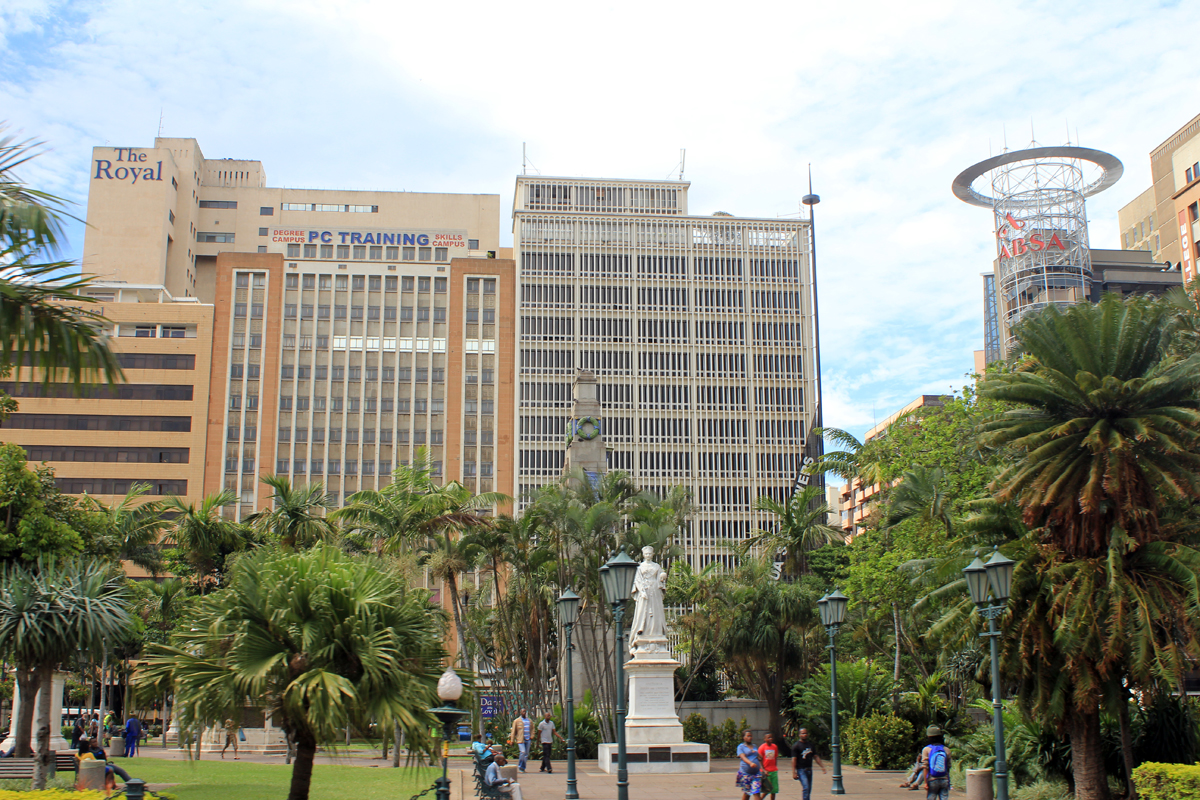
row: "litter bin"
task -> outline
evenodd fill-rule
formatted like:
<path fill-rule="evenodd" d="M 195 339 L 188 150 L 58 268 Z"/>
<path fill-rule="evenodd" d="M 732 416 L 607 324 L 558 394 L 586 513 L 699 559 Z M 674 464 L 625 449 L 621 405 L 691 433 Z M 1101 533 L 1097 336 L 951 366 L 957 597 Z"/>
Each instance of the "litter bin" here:
<path fill-rule="evenodd" d="M 80 762 L 76 783 L 76 790 L 105 790 L 105 762 L 91 759 Z"/>
<path fill-rule="evenodd" d="M 966 792 L 967 800 L 993 800 L 993 769 L 967 769 L 966 774 Z"/>
<path fill-rule="evenodd" d="M 126 743 L 124 737 L 113 734 L 107 753 L 110 758 L 117 757 L 124 757 L 126 750 Z"/>

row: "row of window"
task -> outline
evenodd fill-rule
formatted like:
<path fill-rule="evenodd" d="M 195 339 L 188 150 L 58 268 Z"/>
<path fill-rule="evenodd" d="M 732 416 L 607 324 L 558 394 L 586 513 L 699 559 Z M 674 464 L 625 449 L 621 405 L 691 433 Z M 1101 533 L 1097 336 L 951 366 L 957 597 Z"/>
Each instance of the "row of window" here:
<path fill-rule="evenodd" d="M 287 258 L 296 259 L 315 259 L 362 260 L 420 262 L 449 262 L 449 248 L 441 247 L 429 247 L 326 244 L 287 244 Z"/>
<path fill-rule="evenodd" d="M 290 303 L 284 305 L 284 319 L 330 319 L 332 309 L 332 318 L 338 320 L 353 319 L 378 321 L 381 317 L 386 321 L 396 321 L 398 312 L 396 306 L 328 305 L 296 304 Z M 431 306 L 417 306 L 415 310 L 415 320 L 420 321 L 429 321 L 431 317 Z M 399 320 L 409 322 L 414 321 L 414 306 L 399 306 Z M 432 319 L 437 322 L 445 322 L 447 318 L 447 308 L 443 306 L 432 307 Z M 495 309 L 484 309 L 484 322 L 495 323 Z M 472 309 L 475 313 L 474 322 L 478 322 L 478 309 Z"/>
<path fill-rule="evenodd" d="M 344 431 L 346 444 L 356 444 L 360 442 L 366 444 L 375 444 L 377 430 L 373 428 L 348 428 Z M 327 428 L 315 427 L 311 429 L 311 441 L 318 444 L 325 441 L 328 432 L 328 442 L 342 442 L 343 430 L 340 426 Z M 385 428 L 378 431 L 378 440 L 380 444 L 390 444 L 395 440 L 399 444 L 408 444 L 409 432 L 408 428 L 398 429 Z M 293 432 L 292 427 L 279 427 L 279 441 L 309 442 L 310 429 L 297 427 Z M 425 429 L 417 429 L 414 433 L 414 437 L 420 437 L 416 444 L 443 444 L 444 433 L 440 428 L 429 431 L 429 441 L 425 442 Z"/>
<path fill-rule="evenodd" d="M 122 369 L 150 369 L 173 370 L 195 370 L 195 355 L 158 354 L 144 353 L 117 353 L 119 363 Z"/>
<path fill-rule="evenodd" d="M 521 255 L 521 269 L 524 274 L 552 276 L 589 276 L 634 277 L 633 260 L 629 254 L 592 253 L 577 255 L 573 253 L 525 251 Z M 775 282 L 802 283 L 803 273 L 800 261 L 792 259 L 749 259 L 749 269 L 744 271 L 742 258 L 706 257 L 697 256 L 692 259 L 692 278 L 699 280 L 740 280 L 748 276 L 751 282 Z M 687 257 L 637 256 L 638 275 L 683 279 L 688 278 Z"/>
<path fill-rule="evenodd" d="M 191 417 L 183 416 L 139 416 L 105 415 L 39 414 L 16 413 L 3 422 L 0 427 L 15 429 L 110 431 L 117 432 L 191 432 Z"/>
<path fill-rule="evenodd" d="M 57 446 L 25 446 L 28 461 L 147 463 L 189 463 L 189 448 L 137 448 Z"/>
<path fill-rule="evenodd" d="M 320 203 L 291 203 L 285 202 L 279 207 L 284 211 L 309 211 L 355 213 L 378 213 L 379 205 L 330 204 Z M 272 211 L 264 206 L 263 211 Z"/>
<path fill-rule="evenodd" d="M 55 484 L 59 491 L 66 494 L 115 495 L 125 495 L 136 485 L 146 485 L 149 489 L 147 496 L 166 496 L 170 495 L 182 497 L 187 495 L 188 480 L 167 480 L 112 478 L 71 478 L 55 477 Z"/>
<path fill-rule="evenodd" d="M 1 382 L 0 390 L 16 398 L 73 398 L 135 400 L 192 401 L 194 390 L 193 385 L 119 384 L 115 386 L 102 385 L 90 385 L 77 388 L 72 384 L 47 384 L 31 382 L 14 383 L 10 382 Z"/>

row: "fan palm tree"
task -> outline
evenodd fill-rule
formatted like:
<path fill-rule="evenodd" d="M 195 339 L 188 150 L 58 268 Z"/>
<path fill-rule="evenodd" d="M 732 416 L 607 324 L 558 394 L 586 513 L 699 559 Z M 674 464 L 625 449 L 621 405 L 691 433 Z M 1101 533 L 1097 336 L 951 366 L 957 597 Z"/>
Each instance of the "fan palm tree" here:
<path fill-rule="evenodd" d="M 136 502 L 150 490 L 149 484 L 135 483 L 121 500 L 113 506 L 107 506 L 89 496 L 86 500 L 107 517 L 116 538 L 117 558 L 131 562 L 157 576 L 163 569 L 163 563 L 158 545 L 168 524 L 162 514 L 162 503 L 158 501 Z"/>
<path fill-rule="evenodd" d="M 742 545 L 743 554 L 753 547 L 762 547 L 764 553 L 771 555 L 780 551 L 785 553 L 789 571 L 793 574 L 808 574 L 806 553 L 827 544 L 845 541 L 841 531 L 827 524 L 829 509 L 823 499 L 824 487 L 814 484 L 792 493 L 784 503 L 765 495 L 759 497 L 755 509 L 772 514 L 775 518 L 775 526 L 770 530 L 760 530 Z"/>
<path fill-rule="evenodd" d="M 211 583 L 216 582 L 227 555 L 248 548 L 251 543 L 244 526 L 221 517 L 221 508 L 236 502 L 237 496 L 232 491 L 224 490 L 205 497 L 198 506 L 172 495 L 164 503 L 164 512 L 176 514 L 168 533 L 168 540 L 180 549 L 183 560 L 196 571 L 200 593 L 205 593 Z"/>
<path fill-rule="evenodd" d="M 387 729 L 398 723 L 406 731 L 410 742 L 426 740 L 425 732 L 436 722 L 427 710 L 438 702 L 435 690 L 444 653 L 441 643 L 446 617 L 430 609 L 424 592 L 413 592 L 378 560 L 350 556 L 329 545 L 319 544 L 304 552 L 262 551 L 239 561 L 230 572 L 227 589 L 199 601 L 190 630 L 178 633 L 172 644 L 150 646 L 144 677 L 157 691 L 174 690 L 181 727 L 191 728 L 222 717 L 236 698 L 249 697 L 263 705 L 297 745 L 288 800 L 308 799 L 317 745 L 335 743 L 348 725 L 364 729 L 372 721 Z"/>
<path fill-rule="evenodd" d="M 1010 408 L 984 425 L 983 444 L 1007 448 L 1013 459 L 993 483 L 997 500 L 1015 502 L 1031 532 L 1011 554 L 1021 556 L 1014 578 L 1011 623 L 1015 636 L 1005 637 L 1006 657 L 1027 706 L 1070 732 L 1077 797 L 1081 800 L 1104 800 L 1108 795 L 1100 733 L 1100 707 L 1118 685 L 1154 675 L 1177 682 L 1183 671 L 1179 648 L 1195 650 L 1199 625 L 1196 550 L 1169 539 L 1158 522 L 1162 497 L 1194 501 L 1200 493 L 1200 355 L 1172 356 L 1173 324 L 1170 308 L 1159 302 L 1106 295 L 1098 305 L 1081 304 L 1062 312 L 1053 306 L 1022 321 L 1014 330 L 1026 357 L 1015 372 L 989 375 L 980 385 L 980 396 L 1010 404 Z"/>
<path fill-rule="evenodd" d="M 337 532 L 336 525 L 324 514 L 333 504 L 322 483 L 314 483 L 301 487 L 294 487 L 285 475 L 266 475 L 261 480 L 273 490 L 271 508 L 251 515 L 245 520 L 262 536 L 271 535 L 278 539 L 283 548 L 296 550 L 309 548 L 319 542 L 331 540 Z"/>
<path fill-rule="evenodd" d="M 99 651 L 106 637 L 117 638 L 129 629 L 131 621 L 122 577 L 113 575 L 107 565 L 97 562 L 68 562 L 62 565 L 48 561 L 32 566 L 9 564 L 0 569 L 0 653 L 16 667 L 15 676 L 23 700 L 14 733 L 17 756 L 29 757 L 34 710 L 34 699 L 40 689 L 51 690 L 55 668 L 61 663 L 76 657 L 79 650 Z M 41 703 L 37 729 L 37 749 L 32 789 L 43 789 L 52 766 L 53 752 L 50 748 L 51 725 L 59 722 L 50 718 L 51 703 Z"/>
<path fill-rule="evenodd" d="M 27 362 L 43 371 L 43 380 L 54 380 L 62 369 L 77 386 L 98 375 L 111 384 L 123 379 L 118 357 L 112 352 L 102 326 L 106 321 L 100 313 L 86 306 L 97 302 L 80 291 L 92 283 L 90 277 L 56 278 L 76 265 L 58 260 L 46 263 L 39 260 L 46 251 L 56 251 L 62 233 L 61 218 L 66 215 L 64 201 L 52 195 L 29 187 L 15 172 L 38 154 L 39 143 L 3 136 L 0 140 L 0 265 L 5 266 L 0 275 L 0 365 L 20 367 Z M 6 128 L 0 124 L 0 136 Z"/>

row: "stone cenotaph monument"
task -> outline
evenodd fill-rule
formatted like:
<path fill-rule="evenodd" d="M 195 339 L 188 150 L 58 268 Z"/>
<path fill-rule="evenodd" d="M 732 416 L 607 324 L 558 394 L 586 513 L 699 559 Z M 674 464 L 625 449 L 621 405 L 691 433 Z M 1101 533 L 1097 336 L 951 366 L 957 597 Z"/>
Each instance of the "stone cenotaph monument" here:
<path fill-rule="evenodd" d="M 663 595 L 667 575 L 662 566 L 653 561 L 654 551 L 651 546 L 642 549 L 643 560 L 636 574 L 633 591 L 635 606 L 629 630 L 630 658 L 623 666 L 628 680 L 628 711 L 625 724 L 627 764 L 629 773 L 682 773 L 709 772 L 709 745 L 684 741 L 683 728 L 674 705 L 674 671 L 681 663 L 672 657 L 665 631 Z M 616 743 L 601 743 L 598 758 L 600 768 L 609 773 L 616 773 L 618 756 Z"/>

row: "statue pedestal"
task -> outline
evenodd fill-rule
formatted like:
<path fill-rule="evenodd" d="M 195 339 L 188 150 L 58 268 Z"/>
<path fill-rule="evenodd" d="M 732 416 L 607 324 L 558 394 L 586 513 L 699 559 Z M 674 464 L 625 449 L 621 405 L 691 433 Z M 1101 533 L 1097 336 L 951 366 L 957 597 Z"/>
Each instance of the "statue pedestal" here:
<path fill-rule="evenodd" d="M 630 773 L 709 773 L 709 745 L 684 741 L 683 728 L 674 707 L 674 671 L 680 664 L 665 652 L 635 654 L 624 666 L 628 681 L 628 710 L 625 727 L 626 737 L 627 768 Z M 603 743 L 599 745 L 598 762 L 601 769 L 609 773 L 617 772 L 618 753 L 616 743 Z"/>

